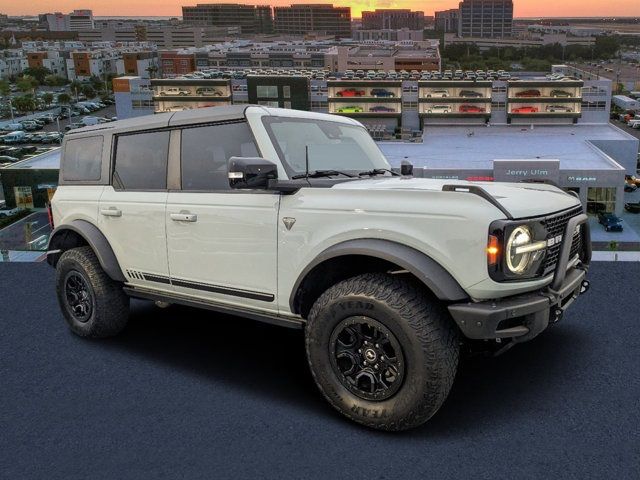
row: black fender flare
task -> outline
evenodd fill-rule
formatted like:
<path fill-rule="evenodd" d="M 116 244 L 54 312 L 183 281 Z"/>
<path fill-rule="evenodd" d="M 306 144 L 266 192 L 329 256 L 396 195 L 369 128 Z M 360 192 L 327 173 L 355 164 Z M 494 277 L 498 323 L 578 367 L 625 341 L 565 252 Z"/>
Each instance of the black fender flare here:
<path fill-rule="evenodd" d="M 72 231 L 84 239 L 92 249 L 96 255 L 102 268 L 109 277 L 116 281 L 125 282 L 126 280 L 118 261 L 112 248 L 104 234 L 93 224 L 85 220 L 78 219 L 66 224 L 61 225 L 55 228 L 51 235 L 47 249 L 47 261 L 50 265 L 55 266 L 60 255 L 60 251 L 66 236 L 66 232 Z"/>
<path fill-rule="evenodd" d="M 378 239 L 357 239 L 346 241 L 333 245 L 322 252 L 309 264 L 303 270 L 298 277 L 290 295 L 289 305 L 292 312 L 295 311 L 296 300 L 300 286 L 308 274 L 317 266 L 327 260 L 337 257 L 351 255 L 360 255 L 374 257 L 394 263 L 415 276 L 441 300 L 449 302 L 464 300 L 469 298 L 465 291 L 450 273 L 437 262 L 427 255 L 411 247 L 388 240 Z"/>

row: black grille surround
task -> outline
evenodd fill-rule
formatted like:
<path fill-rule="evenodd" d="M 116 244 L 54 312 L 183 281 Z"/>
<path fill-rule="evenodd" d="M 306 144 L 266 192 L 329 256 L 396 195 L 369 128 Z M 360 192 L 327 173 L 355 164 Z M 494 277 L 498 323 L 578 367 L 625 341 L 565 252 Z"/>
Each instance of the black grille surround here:
<path fill-rule="evenodd" d="M 551 273 L 555 270 L 564 237 L 565 230 L 570 218 L 574 217 L 583 213 L 582 206 L 577 206 L 568 210 L 552 215 L 545 217 L 541 222 L 546 229 L 547 233 L 546 241 L 557 239 L 553 244 L 547 247 L 543 267 L 542 275 L 545 276 Z M 573 232 L 570 259 L 573 260 L 582 250 L 582 236 L 577 232 Z M 561 240 L 557 241 L 560 236 Z"/>

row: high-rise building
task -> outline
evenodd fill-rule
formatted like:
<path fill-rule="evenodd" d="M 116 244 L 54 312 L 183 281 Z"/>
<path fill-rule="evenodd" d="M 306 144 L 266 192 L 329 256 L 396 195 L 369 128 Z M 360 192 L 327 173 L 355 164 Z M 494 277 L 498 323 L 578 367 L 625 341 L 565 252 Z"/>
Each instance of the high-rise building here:
<path fill-rule="evenodd" d="M 182 6 L 183 22 L 190 25 L 205 26 L 226 27 L 239 26 L 242 33 L 269 33 L 272 28 L 272 18 L 271 7 L 262 5 L 261 6 L 238 4 L 198 4 L 194 6 Z"/>
<path fill-rule="evenodd" d="M 335 7 L 331 4 L 293 4 L 288 7 L 274 7 L 274 28 L 276 32 L 285 34 L 298 35 L 303 35 L 311 32 L 322 33 L 335 36 L 338 38 L 347 38 L 351 36 L 351 16 L 350 7 Z"/>
<path fill-rule="evenodd" d="M 75 10 L 69 14 L 63 14 L 59 12 L 45 15 L 46 20 L 49 31 L 76 31 L 94 28 L 94 23 L 92 11 L 84 9 L 82 10 Z"/>
<path fill-rule="evenodd" d="M 412 30 L 419 30 L 424 29 L 425 23 L 424 12 L 420 11 L 412 11 L 408 9 L 377 9 L 374 11 L 362 11 L 362 29 L 367 30 L 373 30 L 390 29 L 395 30 L 405 28 Z"/>
<path fill-rule="evenodd" d="M 443 11 L 435 11 L 435 28 L 436 30 L 448 33 L 457 33 L 459 26 L 459 9 L 451 9 Z"/>
<path fill-rule="evenodd" d="M 257 31 L 260 33 L 273 33 L 273 15 L 272 11 L 271 6 L 267 5 L 258 5 L 255 7 L 256 21 Z"/>
<path fill-rule="evenodd" d="M 503 38 L 512 36 L 513 16 L 513 0 L 464 0 L 459 4 L 460 16 L 460 20 L 458 36 L 466 37 Z"/>

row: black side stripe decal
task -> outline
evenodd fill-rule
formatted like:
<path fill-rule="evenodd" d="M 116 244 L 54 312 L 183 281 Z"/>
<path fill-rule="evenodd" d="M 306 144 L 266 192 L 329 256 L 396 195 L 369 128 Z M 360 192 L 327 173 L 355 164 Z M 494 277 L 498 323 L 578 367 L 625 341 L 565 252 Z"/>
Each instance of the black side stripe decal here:
<path fill-rule="evenodd" d="M 139 274 L 133 276 L 141 279 L 156 283 L 168 284 L 192 289 L 205 291 L 244 298 L 268 302 L 272 302 L 276 299 L 273 294 L 259 292 L 232 288 L 227 287 L 201 283 L 159 275 L 132 271 L 127 272 Z"/>
<path fill-rule="evenodd" d="M 217 293 L 239 297 L 269 302 L 274 301 L 274 295 L 265 293 L 237 289 L 207 284 L 198 283 L 177 279 L 171 279 L 172 285 Z"/>

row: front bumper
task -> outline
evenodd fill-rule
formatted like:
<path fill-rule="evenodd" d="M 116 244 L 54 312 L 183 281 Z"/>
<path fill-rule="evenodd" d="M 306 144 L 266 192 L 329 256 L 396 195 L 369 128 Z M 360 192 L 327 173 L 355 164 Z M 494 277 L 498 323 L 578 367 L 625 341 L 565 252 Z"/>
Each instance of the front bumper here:
<path fill-rule="evenodd" d="M 541 290 L 494 300 L 453 304 L 448 307 L 450 313 L 464 335 L 471 339 L 488 339 L 511 338 L 518 342 L 530 340 L 547 328 L 550 323 L 554 323 L 561 319 L 563 313 L 580 294 L 585 293 L 589 288 L 589 284 L 585 279 L 591 257 L 591 248 L 589 226 L 587 216 L 582 214 L 570 219 L 566 227 L 564 238 L 553 279 L 549 286 Z M 582 225 L 581 230 L 583 249 L 577 266 L 568 269 L 572 233 L 578 225 Z"/>

